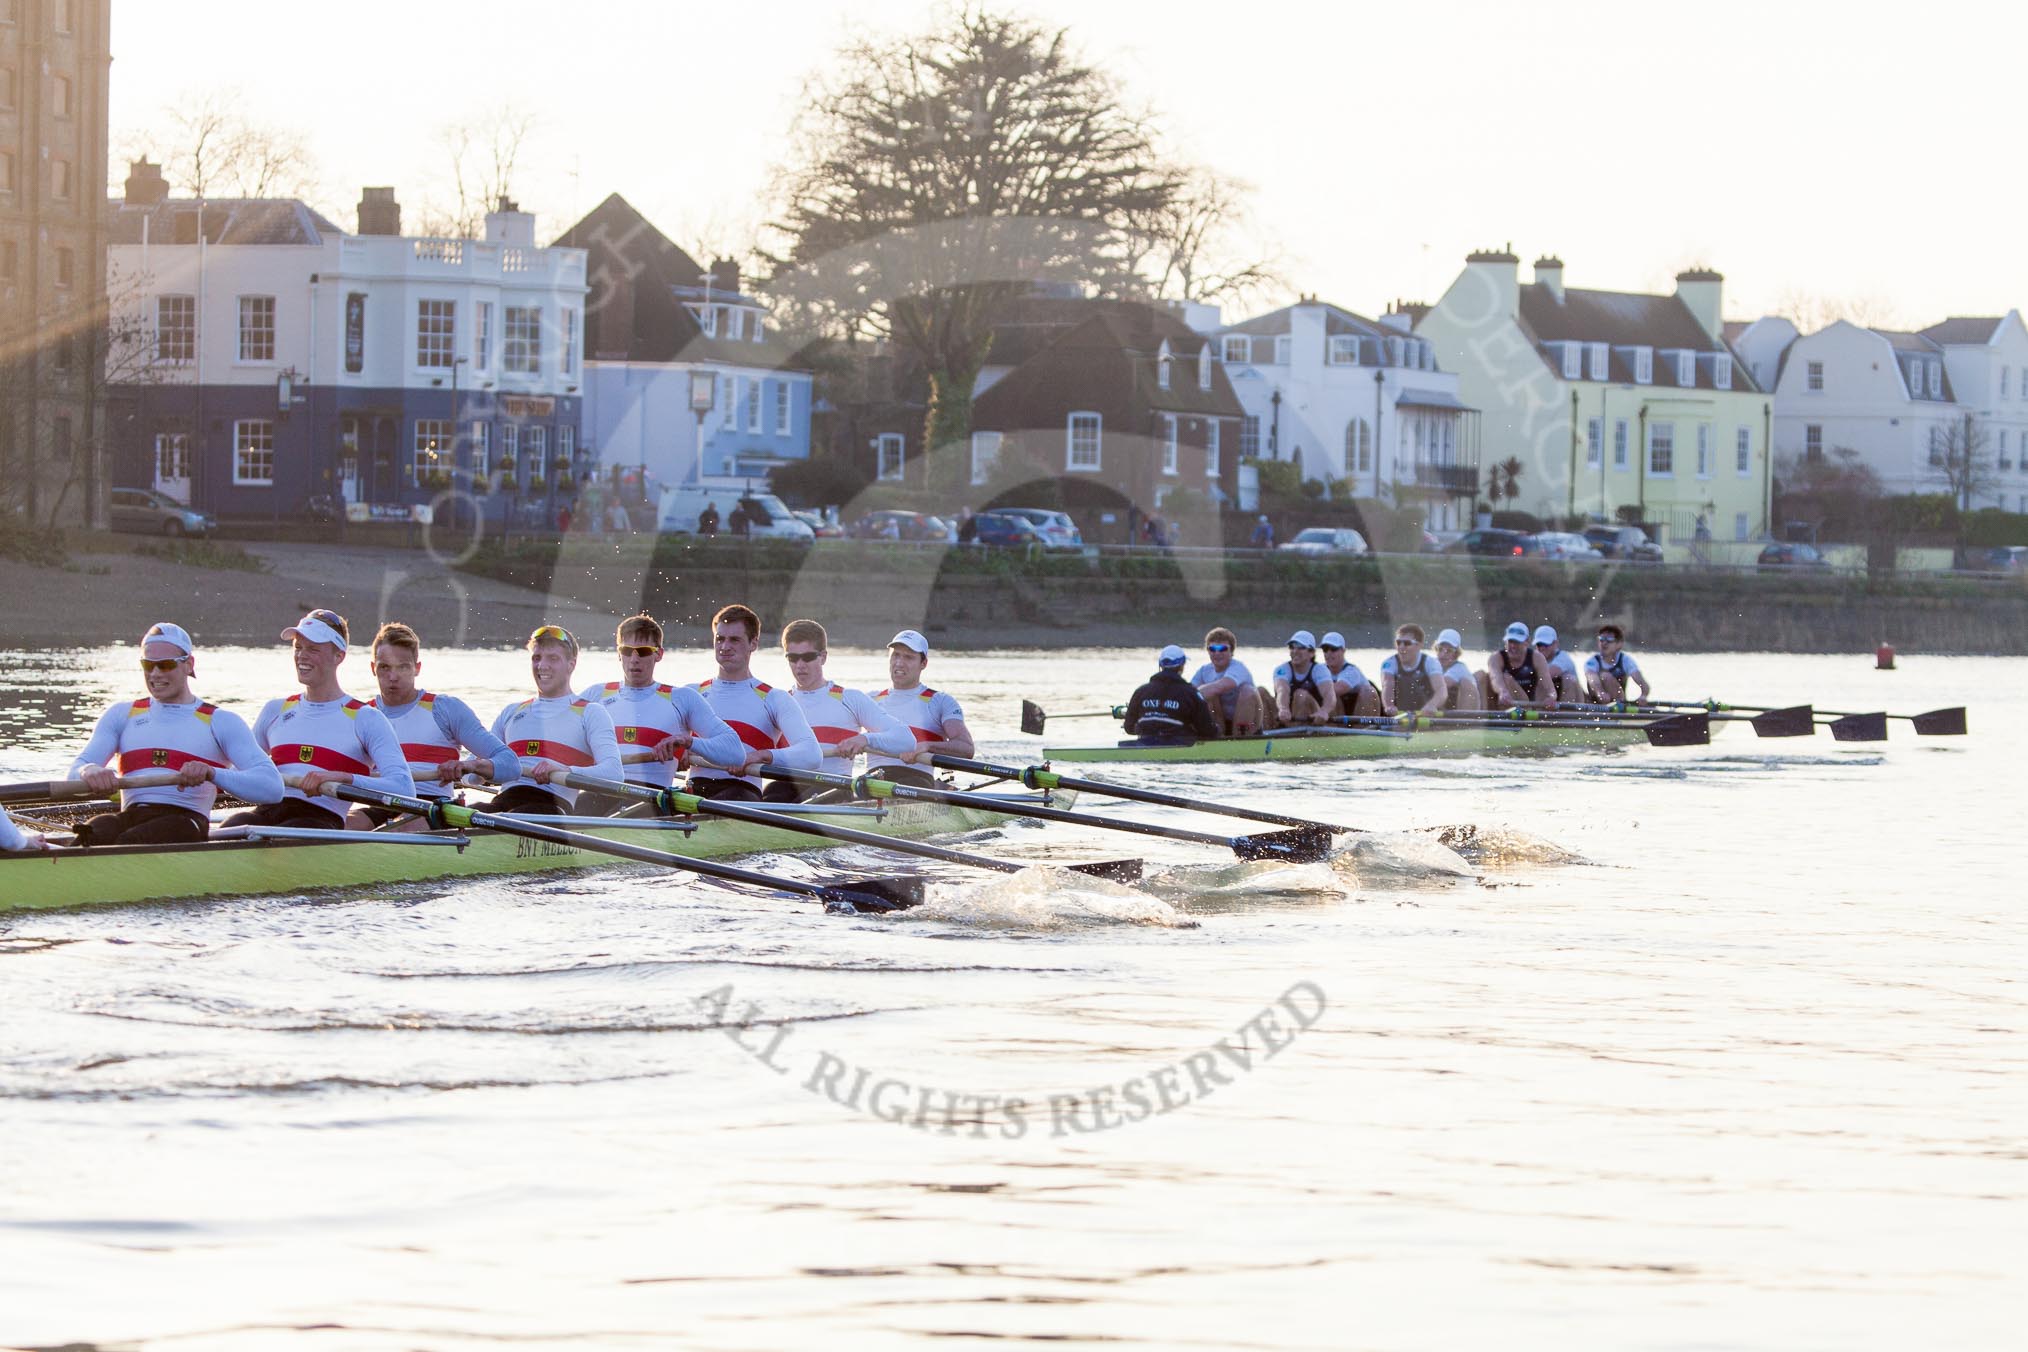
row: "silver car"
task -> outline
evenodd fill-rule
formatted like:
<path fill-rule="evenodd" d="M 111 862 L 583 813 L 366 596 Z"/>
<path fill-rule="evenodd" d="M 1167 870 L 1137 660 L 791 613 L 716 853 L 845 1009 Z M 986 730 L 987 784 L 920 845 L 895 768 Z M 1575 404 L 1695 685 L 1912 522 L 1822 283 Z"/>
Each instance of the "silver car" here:
<path fill-rule="evenodd" d="M 1081 532 L 1071 517 L 1064 512 L 1045 509 L 1010 507 L 998 507 L 991 509 L 1004 516 L 1014 516 L 1028 521 L 1036 530 L 1046 549 L 1056 550 L 1079 549 L 1083 544 Z"/>
<path fill-rule="evenodd" d="M 1307 555 L 1363 555 L 1367 552 L 1367 542 L 1358 530 L 1346 528 L 1310 527 L 1300 531 L 1291 539 L 1278 546 L 1278 551 Z"/>
<path fill-rule="evenodd" d="M 1535 537 L 1544 558 L 1568 561 L 1600 561 L 1604 556 L 1584 536 L 1565 532 L 1539 532 Z"/>
<path fill-rule="evenodd" d="M 134 488 L 113 488 L 110 493 L 110 514 L 112 529 L 164 535 L 172 537 L 209 535 L 215 526 L 215 521 L 203 513 L 190 508 L 155 490 Z"/>

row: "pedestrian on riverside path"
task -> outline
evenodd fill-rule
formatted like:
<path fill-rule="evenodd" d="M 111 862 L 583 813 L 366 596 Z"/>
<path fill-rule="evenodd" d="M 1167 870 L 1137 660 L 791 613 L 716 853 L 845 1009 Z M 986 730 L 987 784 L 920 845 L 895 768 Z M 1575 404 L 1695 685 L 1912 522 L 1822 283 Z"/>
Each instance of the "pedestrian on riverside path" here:
<path fill-rule="evenodd" d="M 1274 547 L 1274 531 L 1269 517 L 1265 514 L 1260 514 L 1249 540 L 1250 546 L 1259 549 L 1270 549 Z"/>

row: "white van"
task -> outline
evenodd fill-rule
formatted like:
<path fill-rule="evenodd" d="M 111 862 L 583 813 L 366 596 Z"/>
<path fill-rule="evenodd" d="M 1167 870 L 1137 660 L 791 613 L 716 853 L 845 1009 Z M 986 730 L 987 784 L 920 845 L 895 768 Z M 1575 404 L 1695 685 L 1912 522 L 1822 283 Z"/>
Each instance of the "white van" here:
<path fill-rule="evenodd" d="M 717 535 L 732 536 L 731 517 L 736 508 L 744 507 L 751 538 L 812 542 L 816 536 L 810 526 L 797 518 L 777 496 L 764 490 L 754 491 L 737 482 L 728 484 L 690 483 L 663 488 L 657 518 L 659 533 L 699 534 L 699 521 L 708 504 L 716 509 L 718 520 Z"/>

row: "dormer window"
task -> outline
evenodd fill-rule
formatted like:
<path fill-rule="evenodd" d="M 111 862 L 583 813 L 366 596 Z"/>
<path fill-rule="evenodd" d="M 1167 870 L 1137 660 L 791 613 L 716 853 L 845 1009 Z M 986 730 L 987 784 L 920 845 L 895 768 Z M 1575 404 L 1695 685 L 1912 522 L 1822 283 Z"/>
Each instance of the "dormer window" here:
<path fill-rule="evenodd" d="M 1942 367 L 1939 361 L 1933 360 L 1927 363 L 1928 369 L 1928 385 L 1929 393 L 1932 398 L 1942 398 Z"/>
<path fill-rule="evenodd" d="M 718 307 L 712 306 L 702 306 L 695 312 L 702 332 L 706 337 L 715 337 L 717 332 L 717 315 Z"/>
<path fill-rule="evenodd" d="M 1633 348 L 1634 377 L 1637 384 L 1651 384 L 1653 379 L 1653 349 L 1645 346 Z"/>
<path fill-rule="evenodd" d="M 727 316 L 726 337 L 730 340 L 736 341 L 743 338 L 745 314 L 744 310 L 734 307 L 728 307 Z"/>
<path fill-rule="evenodd" d="M 1275 364 L 1286 366 L 1291 364 L 1292 348 L 1292 339 L 1291 335 L 1284 334 L 1275 336 L 1274 345 L 1274 356 Z"/>
<path fill-rule="evenodd" d="M 1574 342 L 1565 342 L 1558 344 L 1561 350 L 1561 369 L 1563 379 L 1573 381 L 1580 379 L 1582 374 L 1581 359 L 1581 345 Z"/>
<path fill-rule="evenodd" d="M 1694 388 L 1696 384 L 1696 353 L 1687 350 L 1677 353 L 1677 382 L 1680 387 Z"/>
<path fill-rule="evenodd" d="M 1357 366 L 1359 362 L 1359 338 L 1355 335 L 1335 334 L 1328 338 L 1328 363 L 1337 366 Z"/>
<path fill-rule="evenodd" d="M 1158 368 L 1158 387 L 1164 390 L 1172 388 L 1172 376 L 1173 356 L 1168 343 L 1165 339 L 1159 349 L 1157 358 Z"/>
<path fill-rule="evenodd" d="M 1391 337 L 1387 339 L 1388 363 L 1398 367 L 1404 365 L 1404 344 L 1402 339 L 1398 337 Z"/>
<path fill-rule="evenodd" d="M 1212 375 L 1211 352 L 1209 341 L 1199 347 L 1197 365 L 1198 386 L 1201 391 L 1209 391 L 1212 387 Z"/>
<path fill-rule="evenodd" d="M 1608 378 L 1609 366 L 1609 345 L 1602 342 L 1593 342 L 1588 344 L 1588 379 L 1602 382 Z"/>
<path fill-rule="evenodd" d="M 1227 365 L 1249 363 L 1251 359 L 1251 339 L 1245 334 L 1227 334 L 1222 339 L 1222 359 Z"/>
<path fill-rule="evenodd" d="M 1713 356 L 1713 387 L 1720 390 L 1729 390 L 1732 386 L 1732 359 L 1729 353 L 1720 353 Z"/>

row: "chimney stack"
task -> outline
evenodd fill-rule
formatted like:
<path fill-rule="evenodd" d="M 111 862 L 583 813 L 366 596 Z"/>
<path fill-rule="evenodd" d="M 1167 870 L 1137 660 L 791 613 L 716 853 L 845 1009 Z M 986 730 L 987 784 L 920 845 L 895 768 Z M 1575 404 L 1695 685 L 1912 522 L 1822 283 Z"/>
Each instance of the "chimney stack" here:
<path fill-rule="evenodd" d="M 495 209 L 486 215 L 484 236 L 486 241 L 511 246 L 534 248 L 534 230 L 535 222 L 533 214 L 521 210 L 517 202 L 503 194 L 498 198 Z"/>
<path fill-rule="evenodd" d="M 1481 250 L 1467 254 L 1466 274 L 1481 290 L 1482 294 L 1472 299 L 1472 322 L 1485 322 L 1498 318 L 1512 318 L 1518 316 L 1518 258 L 1509 247 L 1498 250 Z"/>
<path fill-rule="evenodd" d="M 362 236 L 399 236 L 401 232 L 401 210 L 391 186 L 364 187 L 357 208 L 357 233 Z"/>
<path fill-rule="evenodd" d="M 1538 258 L 1533 265 L 1535 283 L 1543 286 L 1548 290 L 1559 305 L 1564 302 L 1563 263 L 1561 259 L 1551 255 L 1545 255 Z"/>
<path fill-rule="evenodd" d="M 722 258 L 714 260 L 710 266 L 711 284 L 714 290 L 729 295 L 739 295 L 741 281 L 739 264 L 735 260 Z"/>
<path fill-rule="evenodd" d="M 168 187 L 159 167 L 144 157 L 130 162 L 130 172 L 125 182 L 124 193 L 126 205 L 134 206 L 157 206 L 167 199 Z"/>
<path fill-rule="evenodd" d="M 1714 270 L 1699 267 L 1686 270 L 1676 276 L 1676 297 L 1687 307 L 1710 338 L 1722 342 L 1723 334 L 1722 303 L 1723 276 Z"/>

